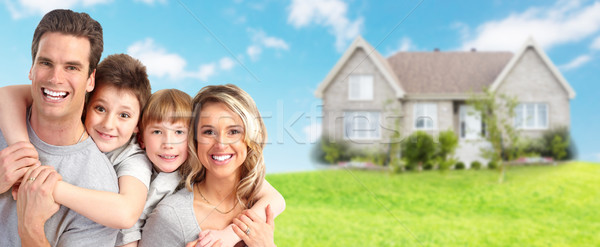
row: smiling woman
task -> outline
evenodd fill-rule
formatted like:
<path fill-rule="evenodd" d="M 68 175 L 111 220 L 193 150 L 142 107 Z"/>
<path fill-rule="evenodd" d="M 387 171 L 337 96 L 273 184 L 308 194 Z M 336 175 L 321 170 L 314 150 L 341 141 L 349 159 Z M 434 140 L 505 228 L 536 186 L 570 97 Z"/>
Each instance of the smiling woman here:
<path fill-rule="evenodd" d="M 262 154 L 267 135 L 263 121 L 253 100 L 246 92 L 233 85 L 207 86 L 198 93 L 194 100 L 194 121 L 188 138 L 189 164 L 182 167 L 185 188 L 173 195 L 164 199 L 150 215 L 144 230 L 141 244 L 145 246 L 182 245 L 192 242 L 201 246 L 209 246 L 220 241 L 226 246 L 232 246 L 242 239 L 247 246 L 274 246 L 273 237 L 273 216 L 281 213 L 285 206 L 284 198 L 264 179 L 265 173 L 264 159 Z"/>

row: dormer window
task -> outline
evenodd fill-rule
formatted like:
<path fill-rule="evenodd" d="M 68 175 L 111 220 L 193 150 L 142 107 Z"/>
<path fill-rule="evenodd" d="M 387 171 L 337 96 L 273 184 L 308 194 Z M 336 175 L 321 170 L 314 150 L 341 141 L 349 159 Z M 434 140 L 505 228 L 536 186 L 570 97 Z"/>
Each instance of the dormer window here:
<path fill-rule="evenodd" d="M 349 75 L 349 100 L 366 101 L 373 100 L 373 75 Z"/>

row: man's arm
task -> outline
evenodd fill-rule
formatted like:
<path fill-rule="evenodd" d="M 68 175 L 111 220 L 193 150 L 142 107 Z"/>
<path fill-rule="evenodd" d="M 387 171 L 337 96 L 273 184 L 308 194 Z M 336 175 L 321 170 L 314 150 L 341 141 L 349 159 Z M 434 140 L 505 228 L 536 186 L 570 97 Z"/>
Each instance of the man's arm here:
<path fill-rule="evenodd" d="M 52 194 L 55 184 L 63 178 L 55 171 L 53 167 L 47 166 L 42 166 L 28 170 L 18 190 L 17 205 L 18 225 L 18 229 L 22 247 L 33 246 L 51 246 L 46 238 L 44 230 L 44 224 L 52 215 L 58 211 L 59 205 L 52 199 Z"/>
<path fill-rule="evenodd" d="M 18 142 L 0 151 L 0 193 L 3 193 L 9 190 L 14 184 L 20 180 L 29 168 L 40 164 L 37 151 L 31 143 L 27 142 Z"/>

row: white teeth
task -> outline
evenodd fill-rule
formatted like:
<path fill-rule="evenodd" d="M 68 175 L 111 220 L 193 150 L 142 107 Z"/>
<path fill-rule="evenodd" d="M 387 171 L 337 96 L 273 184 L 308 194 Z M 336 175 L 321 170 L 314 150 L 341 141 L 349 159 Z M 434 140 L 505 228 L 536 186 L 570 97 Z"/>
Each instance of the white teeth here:
<path fill-rule="evenodd" d="M 44 89 L 44 93 L 48 95 L 48 96 L 55 97 L 64 97 L 68 94 L 65 92 L 56 92 L 48 90 L 49 89 Z"/>
<path fill-rule="evenodd" d="M 174 155 L 162 155 L 160 156 L 166 159 L 173 159 L 177 157 Z"/>
<path fill-rule="evenodd" d="M 231 158 L 233 156 L 231 155 L 224 155 L 220 156 L 212 155 L 211 157 L 215 160 L 219 161 L 223 161 Z"/>

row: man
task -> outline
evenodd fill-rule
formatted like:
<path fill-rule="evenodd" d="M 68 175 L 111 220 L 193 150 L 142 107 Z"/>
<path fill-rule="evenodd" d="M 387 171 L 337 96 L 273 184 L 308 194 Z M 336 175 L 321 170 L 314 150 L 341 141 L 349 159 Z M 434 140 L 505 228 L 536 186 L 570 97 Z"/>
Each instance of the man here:
<path fill-rule="evenodd" d="M 68 10 L 54 10 L 44 16 L 35 31 L 32 44 L 32 55 L 33 63 L 28 77 L 32 82 L 31 93 L 34 100 L 27 118 L 29 139 L 37 151 L 42 167 L 36 164 L 37 153 L 30 146 L 21 142 L 7 147 L 4 135 L 0 132 L 0 194 L 0 246 L 114 246 L 117 230 L 101 226 L 65 207 L 56 205 L 51 197 L 54 185 L 60 178 L 74 185 L 91 189 L 118 192 L 117 180 L 113 167 L 88 136 L 81 121 L 86 93 L 92 91 L 94 87 L 95 70 L 103 50 L 102 29 L 100 24 L 84 13 L 78 13 Z M 18 200 L 14 201 L 9 187 L 18 185 L 21 178 L 18 194 Z"/>

